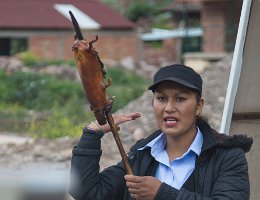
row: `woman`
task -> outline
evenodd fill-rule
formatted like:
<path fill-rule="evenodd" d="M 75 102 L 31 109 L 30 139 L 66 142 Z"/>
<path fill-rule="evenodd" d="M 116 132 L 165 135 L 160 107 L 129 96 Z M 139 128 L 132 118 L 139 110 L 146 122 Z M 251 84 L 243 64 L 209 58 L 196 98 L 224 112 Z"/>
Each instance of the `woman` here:
<path fill-rule="evenodd" d="M 173 65 L 160 68 L 154 77 L 154 84 L 148 88 L 154 93 L 152 104 L 159 130 L 153 133 L 148 137 L 137 142 L 128 154 L 128 158 L 133 170 L 134 175 L 126 175 L 122 161 L 99 173 L 99 162 L 101 154 L 101 144 L 100 140 L 104 134 L 110 131 L 108 124 L 101 127 L 93 122 L 83 130 L 83 134 L 78 145 L 74 147 L 71 167 L 72 179 L 70 192 L 76 200 L 98 199 L 113 200 L 129 199 L 142 200 L 178 200 L 206 199 L 223 200 L 249 200 L 249 183 L 247 162 L 245 158 L 245 152 L 249 151 L 252 144 L 252 139 L 242 135 L 230 137 L 216 132 L 200 116 L 204 103 L 202 96 L 202 80 L 199 74 L 192 69 L 183 65 Z M 114 115 L 114 120 L 117 125 L 140 117 L 140 113 L 131 113 L 124 115 Z"/>

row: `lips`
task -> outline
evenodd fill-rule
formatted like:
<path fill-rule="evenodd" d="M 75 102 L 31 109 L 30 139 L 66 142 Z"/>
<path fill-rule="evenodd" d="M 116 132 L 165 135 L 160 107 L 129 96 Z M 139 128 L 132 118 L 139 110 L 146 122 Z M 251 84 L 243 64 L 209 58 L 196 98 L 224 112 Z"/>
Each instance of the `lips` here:
<path fill-rule="evenodd" d="M 179 119 L 173 116 L 166 116 L 165 118 L 164 116 L 164 121 L 166 126 L 175 126 L 179 120 L 177 120 Z"/>

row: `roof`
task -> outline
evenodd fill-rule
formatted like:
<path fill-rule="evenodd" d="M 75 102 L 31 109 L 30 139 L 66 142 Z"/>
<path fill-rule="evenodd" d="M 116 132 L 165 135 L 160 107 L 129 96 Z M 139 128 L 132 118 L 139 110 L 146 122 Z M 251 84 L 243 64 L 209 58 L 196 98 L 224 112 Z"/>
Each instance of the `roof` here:
<path fill-rule="evenodd" d="M 57 7 L 67 6 L 67 10 L 71 6 L 77 10 L 81 11 L 85 17 L 86 23 L 84 24 L 95 24 L 94 28 L 91 25 L 89 29 L 134 29 L 134 24 L 123 16 L 108 7 L 102 3 L 96 0 L 1 0 L 0 5 L 0 28 L 3 29 L 73 29 L 70 19 L 65 16 L 61 9 Z M 75 17 L 80 16 L 76 13 L 73 13 Z M 86 19 L 90 19 L 90 21 L 86 20 Z M 80 25 L 84 23 L 79 23 Z"/>
<path fill-rule="evenodd" d="M 210 3 L 214 2 L 218 2 L 223 1 L 221 2 L 226 1 L 224 2 L 233 1 L 237 1 L 235 0 L 177 0 L 177 2 L 190 3 L 206 2 L 210 2 Z"/>
<path fill-rule="evenodd" d="M 203 32 L 204 31 L 200 28 L 189 28 L 183 29 L 185 28 L 179 28 L 170 30 L 153 28 L 151 32 L 142 34 L 140 38 L 144 41 L 152 41 L 169 39 L 174 38 L 193 37 L 197 37 L 202 36 Z"/>

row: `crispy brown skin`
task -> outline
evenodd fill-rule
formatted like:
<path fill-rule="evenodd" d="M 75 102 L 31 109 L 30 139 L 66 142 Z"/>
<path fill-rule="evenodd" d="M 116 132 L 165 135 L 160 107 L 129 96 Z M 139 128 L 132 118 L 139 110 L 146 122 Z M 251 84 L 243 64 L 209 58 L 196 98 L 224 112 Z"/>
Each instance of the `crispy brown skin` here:
<path fill-rule="evenodd" d="M 106 93 L 106 89 L 111 83 L 111 79 L 106 85 L 104 81 L 105 73 L 103 67 L 103 63 L 99 60 L 98 54 L 92 46 L 92 43 L 96 42 L 98 39 L 96 36 L 96 39 L 90 42 L 86 42 L 85 40 L 81 40 L 75 39 L 72 49 L 73 49 L 77 67 L 79 72 L 86 96 L 89 101 L 91 109 L 94 113 L 97 120 L 100 125 L 106 124 L 106 118 L 104 112 L 110 109 L 112 105 L 112 100 L 108 99 L 108 94 Z"/>

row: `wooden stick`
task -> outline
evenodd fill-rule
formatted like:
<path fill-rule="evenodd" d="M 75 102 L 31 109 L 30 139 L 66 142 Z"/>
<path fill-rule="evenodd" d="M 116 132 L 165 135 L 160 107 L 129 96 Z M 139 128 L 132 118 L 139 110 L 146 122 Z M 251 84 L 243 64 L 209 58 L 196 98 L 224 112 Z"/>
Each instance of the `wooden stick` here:
<path fill-rule="evenodd" d="M 119 134 L 117 130 L 116 125 L 115 126 L 114 122 L 111 112 L 109 111 L 110 112 L 105 112 L 108 123 L 110 126 L 112 133 L 117 145 L 122 158 L 123 162 L 125 166 L 126 171 L 128 175 L 133 175 L 133 173 L 129 163 L 124 149 L 122 143 L 120 139 Z"/>

